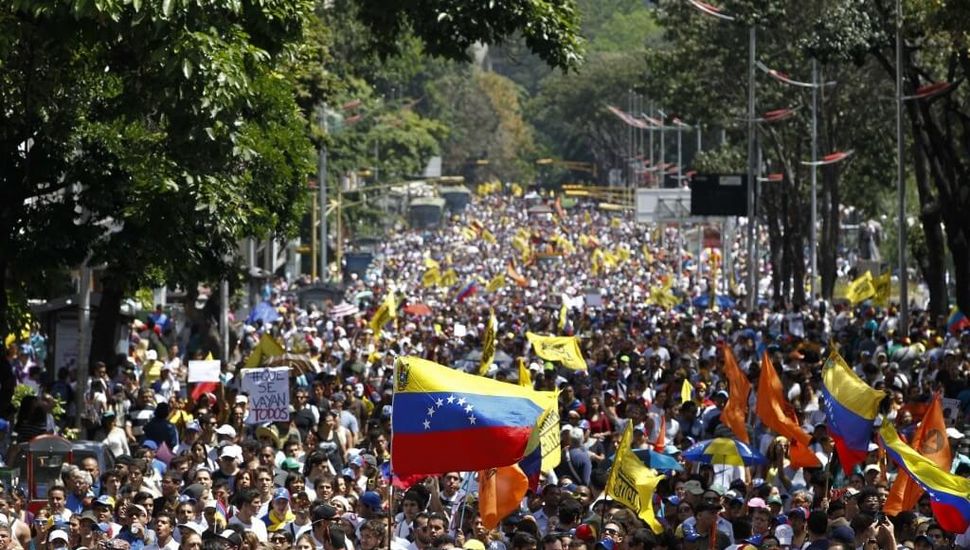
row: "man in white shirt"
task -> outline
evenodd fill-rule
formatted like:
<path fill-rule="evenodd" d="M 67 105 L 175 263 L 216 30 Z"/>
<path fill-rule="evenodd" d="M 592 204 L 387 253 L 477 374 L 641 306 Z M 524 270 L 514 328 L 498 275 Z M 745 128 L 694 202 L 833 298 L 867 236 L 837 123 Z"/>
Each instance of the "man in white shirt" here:
<path fill-rule="evenodd" d="M 175 520 L 171 513 L 164 510 L 155 512 L 154 523 L 154 529 L 156 536 L 155 544 L 147 547 L 145 550 L 177 550 L 179 545 L 174 536 Z"/>
<path fill-rule="evenodd" d="M 261 499 L 258 491 L 254 489 L 247 489 L 240 492 L 237 497 L 237 503 L 238 511 L 228 523 L 230 525 L 240 525 L 248 532 L 253 532 L 259 541 L 264 543 L 268 543 L 268 534 L 265 524 L 256 516 L 262 504 Z"/>

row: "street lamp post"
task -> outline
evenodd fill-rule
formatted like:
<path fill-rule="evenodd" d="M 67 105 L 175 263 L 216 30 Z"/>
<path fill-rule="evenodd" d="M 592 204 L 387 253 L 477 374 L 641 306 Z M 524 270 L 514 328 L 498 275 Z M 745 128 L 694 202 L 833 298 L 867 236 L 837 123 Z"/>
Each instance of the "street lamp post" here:
<path fill-rule="evenodd" d="M 906 242 L 907 230 L 905 216 L 905 171 L 903 163 L 904 144 L 903 139 L 902 113 L 903 105 L 903 85 L 902 72 L 903 52 L 902 33 L 903 18 L 901 0 L 896 0 L 896 96 L 897 103 L 896 107 L 897 173 L 898 215 L 898 264 L 900 287 L 900 311 L 897 332 L 905 336 L 909 334 L 908 327 L 909 308 L 908 299 L 908 279 L 906 265 Z"/>

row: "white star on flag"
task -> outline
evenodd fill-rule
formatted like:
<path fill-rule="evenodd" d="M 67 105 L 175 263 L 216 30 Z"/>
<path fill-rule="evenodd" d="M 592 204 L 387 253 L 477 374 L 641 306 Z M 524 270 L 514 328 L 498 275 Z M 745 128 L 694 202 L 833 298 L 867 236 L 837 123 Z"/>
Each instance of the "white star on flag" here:
<path fill-rule="evenodd" d="M 448 397 L 447 400 L 448 403 L 451 404 L 455 401 L 455 397 L 452 395 Z"/>
<path fill-rule="evenodd" d="M 434 415 L 433 414 L 436 412 L 433 406 L 428 409 L 427 413 L 429 417 Z"/>
<path fill-rule="evenodd" d="M 460 406 L 464 405 L 466 401 L 464 398 L 460 398 L 457 400 L 457 404 Z"/>
<path fill-rule="evenodd" d="M 465 407 L 465 412 L 471 413 L 473 409 L 473 406 L 469 404 Z"/>
<path fill-rule="evenodd" d="M 440 408 L 441 407 L 443 406 L 443 400 L 440 398 L 439 397 L 436 401 L 436 406 Z"/>
<path fill-rule="evenodd" d="M 474 425 L 476 423 L 476 419 L 473 414 L 472 416 L 469 416 L 469 422 Z"/>
<path fill-rule="evenodd" d="M 430 428 L 430 421 L 426 419 L 423 423 L 424 428 L 425 430 L 429 430 Z"/>

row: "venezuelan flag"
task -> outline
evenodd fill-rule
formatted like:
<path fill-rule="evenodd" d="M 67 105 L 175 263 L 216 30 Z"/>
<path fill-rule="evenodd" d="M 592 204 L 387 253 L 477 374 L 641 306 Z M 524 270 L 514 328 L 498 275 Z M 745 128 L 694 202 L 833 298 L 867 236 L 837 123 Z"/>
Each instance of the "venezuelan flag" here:
<path fill-rule="evenodd" d="M 444 473 L 450 471 L 473 471 L 512 465 L 524 457 L 533 432 L 544 412 L 555 405 L 555 394 L 551 392 L 538 392 L 519 386 L 464 373 L 415 357 L 402 357 L 397 364 L 395 371 L 395 391 L 392 409 L 392 470 L 399 475 Z"/>
<path fill-rule="evenodd" d="M 885 422 L 879 430 L 887 455 L 919 485 L 929 494 L 934 517 L 938 524 L 944 529 L 952 533 L 964 533 L 970 525 L 970 480 L 949 473 L 900 440 L 892 423 Z"/>
<path fill-rule="evenodd" d="M 477 292 L 477 281 L 470 281 L 460 290 L 456 296 L 456 301 L 460 303 L 466 299 L 473 295 Z"/>
<path fill-rule="evenodd" d="M 958 308 L 953 307 L 947 322 L 947 329 L 950 334 L 954 334 L 958 333 L 970 325 L 970 320 Z"/>
<path fill-rule="evenodd" d="M 873 424 L 885 392 L 871 388 L 850 369 L 838 352 L 833 351 L 823 366 L 823 394 L 829 432 L 833 439 L 845 474 L 849 475 L 853 467 L 865 459 L 871 441 Z"/>

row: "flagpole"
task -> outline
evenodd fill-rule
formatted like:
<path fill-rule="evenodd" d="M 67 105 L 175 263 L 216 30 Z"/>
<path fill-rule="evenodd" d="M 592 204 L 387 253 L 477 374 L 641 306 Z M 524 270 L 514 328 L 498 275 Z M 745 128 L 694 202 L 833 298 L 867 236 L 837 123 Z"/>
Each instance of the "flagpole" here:
<path fill-rule="evenodd" d="M 394 496 L 393 473 L 392 474 L 389 490 L 389 496 L 387 520 L 388 526 L 387 549 L 391 550 L 391 542 L 394 536 L 393 524 L 394 510 Z M 412 528 L 413 530 L 413 523 Z"/>

